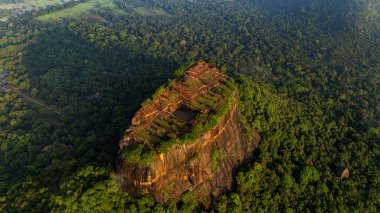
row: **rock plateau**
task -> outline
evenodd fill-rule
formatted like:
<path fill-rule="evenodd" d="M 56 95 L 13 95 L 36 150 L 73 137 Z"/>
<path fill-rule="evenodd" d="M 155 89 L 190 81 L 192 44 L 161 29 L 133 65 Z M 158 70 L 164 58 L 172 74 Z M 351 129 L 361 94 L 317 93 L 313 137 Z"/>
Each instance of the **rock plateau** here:
<path fill-rule="evenodd" d="M 125 135 L 120 142 L 120 161 L 118 165 L 117 179 L 121 188 L 133 196 L 150 193 L 156 201 L 162 203 L 181 200 L 184 194 L 191 193 L 199 199 L 206 200 L 221 193 L 232 189 L 236 170 L 241 163 L 250 159 L 260 139 L 259 133 L 243 124 L 238 106 L 238 94 L 232 81 L 224 74 L 212 66 L 202 61 L 182 70 L 182 75 L 174 80 L 165 88 L 161 88 L 154 96 L 152 101 L 144 105 L 135 115 L 132 121 L 132 125 L 127 129 Z"/>

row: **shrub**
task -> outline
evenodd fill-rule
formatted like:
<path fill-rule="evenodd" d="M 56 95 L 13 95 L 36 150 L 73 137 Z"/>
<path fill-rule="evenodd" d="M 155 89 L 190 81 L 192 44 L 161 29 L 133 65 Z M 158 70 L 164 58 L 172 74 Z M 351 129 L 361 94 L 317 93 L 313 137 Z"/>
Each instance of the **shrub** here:
<path fill-rule="evenodd" d="M 147 165 L 153 162 L 157 156 L 157 154 L 155 153 L 143 144 L 138 144 L 138 145 L 127 147 L 122 150 L 122 154 L 121 155 L 125 163 L 136 164 L 143 165 Z"/>

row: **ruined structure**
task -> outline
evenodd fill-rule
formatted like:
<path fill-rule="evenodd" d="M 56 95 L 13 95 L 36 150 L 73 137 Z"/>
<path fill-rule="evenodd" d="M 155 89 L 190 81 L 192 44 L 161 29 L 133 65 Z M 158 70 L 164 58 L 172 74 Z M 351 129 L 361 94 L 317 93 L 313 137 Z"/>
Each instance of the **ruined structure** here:
<path fill-rule="evenodd" d="M 183 71 L 183 76 L 176 79 L 170 83 L 168 87 L 159 89 L 152 101 L 144 106 L 137 112 L 132 120 L 132 124 L 126 131 L 125 135 L 120 142 L 120 161 L 118 168 L 117 179 L 121 187 L 133 196 L 151 193 L 155 200 L 162 203 L 172 200 L 179 201 L 185 193 L 193 193 L 197 198 L 207 200 L 212 196 L 217 196 L 222 192 L 232 189 L 236 169 L 238 165 L 251 157 L 254 149 L 257 145 L 260 138 L 257 132 L 243 125 L 238 107 L 238 97 L 234 85 L 226 75 L 204 62 L 199 62 Z"/>

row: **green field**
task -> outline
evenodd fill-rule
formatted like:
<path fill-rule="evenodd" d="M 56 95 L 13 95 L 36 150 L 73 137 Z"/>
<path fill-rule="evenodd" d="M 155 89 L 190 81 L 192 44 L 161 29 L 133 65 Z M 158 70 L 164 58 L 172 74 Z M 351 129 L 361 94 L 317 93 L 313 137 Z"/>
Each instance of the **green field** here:
<path fill-rule="evenodd" d="M 125 12 L 117 7 L 111 0 L 89 0 L 91 1 L 84 2 L 69 8 L 64 9 L 41 16 L 36 19 L 43 21 L 54 21 L 59 20 L 63 18 L 70 17 L 76 17 L 81 15 L 90 13 L 90 11 L 97 9 L 108 9 L 112 10 L 115 14 L 125 14 Z M 7 17 L 14 11 L 25 11 L 36 10 L 45 8 L 50 5 L 64 4 L 63 3 L 71 1 L 72 0 L 25 0 L 24 2 L 16 3 L 10 3 L 6 1 L 0 1 L 0 21 L 7 21 Z M 156 8 L 140 6 L 135 5 L 131 4 L 130 8 L 135 11 L 138 15 L 143 16 L 151 16 L 168 15 L 164 10 L 160 8 Z"/>
<path fill-rule="evenodd" d="M 81 15 L 91 13 L 89 12 L 95 9 L 104 8 L 105 8 L 113 10 L 118 13 L 122 13 L 122 11 L 116 7 L 112 1 L 110 0 L 90 0 L 90 1 L 83 3 L 77 5 L 72 7 L 61 10 L 44 15 L 37 18 L 38 19 L 42 21 L 60 20 L 61 19 L 67 17 L 76 17 Z"/>
<path fill-rule="evenodd" d="M 50 5 L 61 4 L 65 2 L 69 2 L 69 0 L 26 0 L 25 3 L 31 7 L 36 9 L 39 8 L 45 8 L 45 7 Z"/>
<path fill-rule="evenodd" d="M 20 1 L 17 3 L 13 3 L 9 1 L 2 1 L 0 0 L 0 12 L 1 10 L 0 17 L 0 21 L 7 21 L 7 17 L 14 11 L 20 11 L 24 12 L 26 11 L 42 9 L 50 5 L 53 5 L 62 4 L 71 0 L 30 0 Z"/>
<path fill-rule="evenodd" d="M 5 18 L 10 15 L 11 15 L 11 11 L 9 10 L 0 10 L 0 18 Z"/>
<path fill-rule="evenodd" d="M 87 13 L 92 10 L 96 8 L 98 0 L 92 0 L 87 2 L 79 4 L 70 8 L 69 8 L 54 12 L 38 17 L 38 19 L 43 21 L 52 20 L 58 20 L 62 18 L 67 17 L 77 16 L 82 14 Z"/>
<path fill-rule="evenodd" d="M 8 1 L 0 1 L 0 9 L 9 9 L 7 10 L 21 9 L 24 11 L 30 10 L 32 9 L 45 8 L 46 6 L 60 4 L 71 1 L 69 0 L 24 0 L 26 1 L 15 3 L 11 3 Z"/>

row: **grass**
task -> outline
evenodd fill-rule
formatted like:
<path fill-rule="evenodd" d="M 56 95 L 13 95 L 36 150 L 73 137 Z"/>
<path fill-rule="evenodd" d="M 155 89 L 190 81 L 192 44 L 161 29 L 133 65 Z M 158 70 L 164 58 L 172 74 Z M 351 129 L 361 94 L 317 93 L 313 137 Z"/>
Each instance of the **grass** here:
<path fill-rule="evenodd" d="M 24 11 L 37 10 L 40 8 L 45 8 L 46 6 L 53 5 L 62 4 L 62 3 L 70 1 L 71 0 L 25 0 L 25 2 L 19 3 L 13 3 L 9 1 L 2 1 L 0 0 L 0 10 L 6 10 L 8 14 L 3 13 L 0 20 L 1 21 L 6 22 L 8 17 L 12 12 L 13 11 L 20 10 Z"/>
<path fill-rule="evenodd" d="M 42 21 L 55 20 L 59 20 L 66 17 L 76 17 L 85 13 L 87 13 L 92 10 L 96 8 L 98 0 L 90 0 L 90 1 L 76 5 L 72 7 L 61 10 L 44 15 L 37 18 L 38 19 Z"/>
<path fill-rule="evenodd" d="M 118 9 L 116 5 L 110 0 L 90 0 L 90 1 L 79 4 L 69 8 L 64 9 L 44 15 L 37 18 L 38 20 L 45 21 L 50 21 L 59 20 L 63 18 L 72 17 L 77 17 L 81 15 L 90 13 L 92 10 L 99 9 L 109 9 L 118 14 L 124 13 L 122 10 Z M 43 1 L 47 1 L 49 0 L 45 0 Z"/>
<path fill-rule="evenodd" d="M 90 1 L 79 4 L 70 8 L 63 9 L 59 11 L 53 12 L 36 18 L 42 21 L 57 20 L 67 17 L 76 17 L 80 15 L 88 13 L 94 9 L 108 9 L 112 10 L 115 14 L 120 15 L 125 13 L 120 9 L 110 0 L 90 0 Z M 22 3 L 10 3 L 0 4 L 0 10 L 4 10 L 8 11 L 7 13 L 10 13 L 15 10 L 19 9 L 23 11 L 38 10 L 46 7 L 50 5 L 56 5 L 66 3 L 72 0 L 26 0 Z M 0 21 L 6 21 L 9 14 L 4 13 L 3 11 L 3 15 L 0 14 Z"/>
<path fill-rule="evenodd" d="M 36 9 L 39 8 L 44 8 L 49 5 L 62 4 L 63 2 L 67 2 L 70 0 L 63 0 L 65 1 L 57 0 L 26 0 L 25 3 L 31 7 Z"/>
<path fill-rule="evenodd" d="M 21 3 L 13 3 L 5 2 L 4 4 L 0 4 L 0 9 L 10 9 L 8 10 L 17 9 L 21 9 L 24 11 L 25 11 L 33 9 L 44 8 L 49 5 L 51 5 L 62 4 L 62 3 L 70 1 L 70 0 L 29 0 L 25 0 L 25 2 Z"/>
<path fill-rule="evenodd" d="M 0 8 L 0 18 L 3 18 L 8 16 L 11 15 L 12 12 L 9 10 L 1 10 Z"/>

